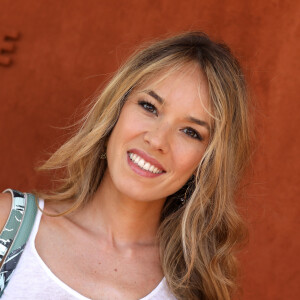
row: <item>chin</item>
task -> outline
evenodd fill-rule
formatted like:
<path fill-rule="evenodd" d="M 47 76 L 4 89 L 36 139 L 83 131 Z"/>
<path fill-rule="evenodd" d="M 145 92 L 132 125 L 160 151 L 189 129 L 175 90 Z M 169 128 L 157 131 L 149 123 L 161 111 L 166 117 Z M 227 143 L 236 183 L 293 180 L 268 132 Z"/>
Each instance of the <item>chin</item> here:
<path fill-rule="evenodd" d="M 153 186 L 149 187 L 146 187 L 141 184 L 135 183 L 124 182 L 118 186 L 117 187 L 118 190 L 120 194 L 124 196 L 124 198 L 127 198 L 141 202 L 149 202 L 154 201 L 165 198 L 163 195 L 158 195 L 158 193 L 154 191 Z"/>
<path fill-rule="evenodd" d="M 158 198 L 153 195 L 149 194 L 150 193 L 145 193 L 145 191 L 132 191 L 131 189 L 131 191 L 127 193 L 123 193 L 126 197 L 136 201 L 143 202 L 151 202 L 157 200 L 162 198 Z"/>

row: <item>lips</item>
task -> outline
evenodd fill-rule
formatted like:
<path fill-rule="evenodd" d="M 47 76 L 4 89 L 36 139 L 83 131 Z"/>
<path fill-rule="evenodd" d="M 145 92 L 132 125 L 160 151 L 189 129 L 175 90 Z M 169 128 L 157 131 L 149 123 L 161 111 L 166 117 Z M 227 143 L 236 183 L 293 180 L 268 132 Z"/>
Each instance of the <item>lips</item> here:
<path fill-rule="evenodd" d="M 163 166 L 155 159 L 150 156 L 144 152 L 140 150 L 136 149 L 131 149 L 127 152 L 130 153 L 132 153 L 137 155 L 143 159 L 144 159 L 144 161 L 149 163 L 163 172 L 165 172 L 165 170 Z"/>
<path fill-rule="evenodd" d="M 147 162 L 142 158 L 136 154 L 132 153 L 129 153 L 129 157 L 133 163 L 134 163 L 140 167 L 142 169 L 153 173 L 156 174 L 162 173 L 163 171 L 159 169 L 153 165 L 152 165 L 148 162 Z"/>
<path fill-rule="evenodd" d="M 140 175 L 148 177 L 155 177 L 161 175 L 166 172 L 161 164 L 155 159 L 151 157 L 144 152 L 140 150 L 136 149 L 130 149 L 127 153 L 129 165 L 133 170 L 134 171 Z"/>

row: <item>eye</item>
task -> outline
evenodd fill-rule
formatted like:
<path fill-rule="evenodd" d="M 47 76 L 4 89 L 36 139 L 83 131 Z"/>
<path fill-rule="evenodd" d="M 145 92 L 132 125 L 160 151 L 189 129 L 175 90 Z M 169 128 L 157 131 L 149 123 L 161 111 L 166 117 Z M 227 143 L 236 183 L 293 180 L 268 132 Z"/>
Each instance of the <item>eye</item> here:
<path fill-rule="evenodd" d="M 149 102 L 143 100 L 139 100 L 141 101 L 138 101 L 138 103 L 142 108 L 143 106 L 143 109 L 151 113 L 156 115 L 157 117 L 158 113 L 157 110 L 155 106 Z"/>
<path fill-rule="evenodd" d="M 190 127 L 189 127 L 182 129 L 182 133 L 183 132 L 190 137 L 194 139 L 196 139 L 202 141 L 203 139 L 202 137 L 197 131 Z"/>

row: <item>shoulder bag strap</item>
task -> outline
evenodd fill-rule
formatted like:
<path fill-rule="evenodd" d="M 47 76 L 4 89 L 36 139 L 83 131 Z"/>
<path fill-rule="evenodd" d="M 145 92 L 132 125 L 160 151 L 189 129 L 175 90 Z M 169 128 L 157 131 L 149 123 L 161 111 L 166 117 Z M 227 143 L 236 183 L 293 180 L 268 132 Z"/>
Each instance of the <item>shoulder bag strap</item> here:
<path fill-rule="evenodd" d="M 15 269 L 23 251 L 32 229 L 37 211 L 37 208 L 34 195 L 20 192 L 9 189 L 3 192 L 10 192 L 13 198 L 11 210 L 9 217 L 0 235 L 0 298 Z"/>

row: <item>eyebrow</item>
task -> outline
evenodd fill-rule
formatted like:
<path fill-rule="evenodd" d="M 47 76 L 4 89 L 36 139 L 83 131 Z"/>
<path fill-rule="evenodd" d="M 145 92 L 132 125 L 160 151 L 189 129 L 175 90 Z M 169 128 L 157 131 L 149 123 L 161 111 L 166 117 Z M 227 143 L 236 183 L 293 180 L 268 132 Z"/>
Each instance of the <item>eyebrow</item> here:
<path fill-rule="evenodd" d="M 160 104 L 164 104 L 164 99 L 157 94 L 152 90 L 146 90 L 145 92 L 149 95 L 157 100 Z"/>
<path fill-rule="evenodd" d="M 191 122 L 204 127 L 210 132 L 210 127 L 208 123 L 202 120 L 197 119 L 193 117 L 188 117 L 187 120 Z"/>
<path fill-rule="evenodd" d="M 189 116 L 187 119 L 188 121 L 204 127 L 210 132 L 210 127 L 208 123 L 202 120 L 200 120 L 196 118 Z M 145 92 L 152 97 L 157 100 L 160 104 L 164 104 L 164 99 L 157 94 L 157 93 L 152 90 L 146 90 Z"/>

